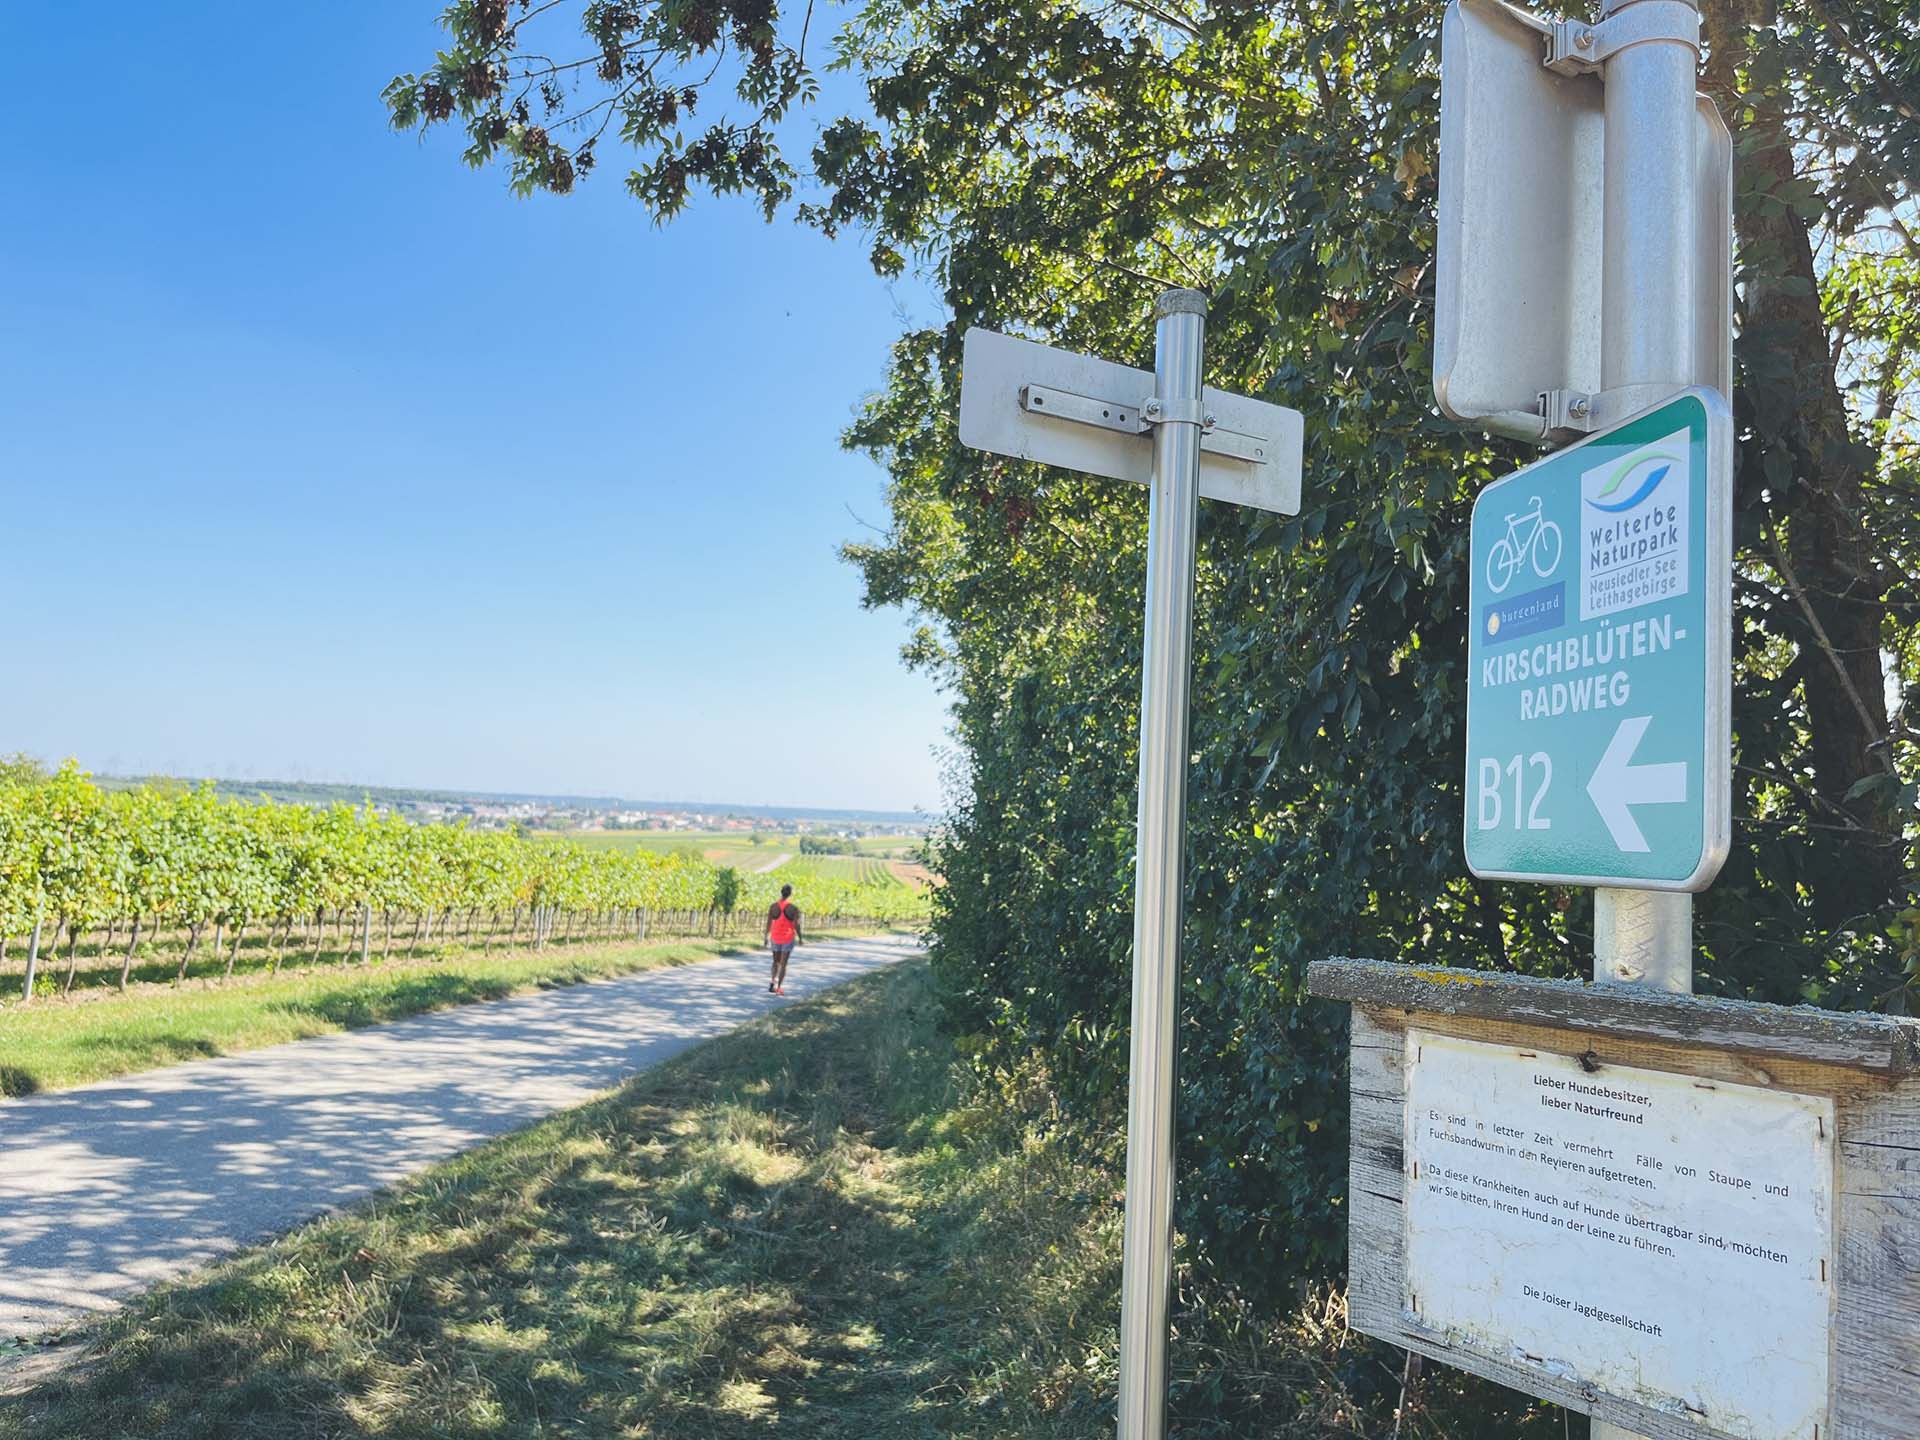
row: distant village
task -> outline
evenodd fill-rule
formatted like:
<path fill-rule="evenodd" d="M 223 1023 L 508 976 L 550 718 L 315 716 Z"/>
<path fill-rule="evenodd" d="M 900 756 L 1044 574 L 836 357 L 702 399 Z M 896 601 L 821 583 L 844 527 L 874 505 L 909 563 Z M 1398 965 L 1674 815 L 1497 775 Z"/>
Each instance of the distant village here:
<path fill-rule="evenodd" d="M 547 829 L 574 832 L 659 831 L 764 833 L 769 831 L 831 835 L 848 838 L 873 837 L 917 838 L 928 828 L 923 820 L 852 819 L 835 815 L 751 814 L 732 809 L 717 810 L 623 808 L 600 808 L 588 802 L 562 802 L 543 800 L 485 801 L 476 799 L 403 802 L 390 807 L 420 822 L 465 820 L 475 828 L 506 828 Z"/>
<path fill-rule="evenodd" d="M 907 813 L 739 805 L 707 806 L 635 802 L 612 797 L 509 795 L 366 786 L 330 782 L 216 779 L 211 782 L 221 794 L 244 800 L 269 799 L 284 803 L 370 805 L 380 814 L 397 814 L 415 823 L 466 823 L 474 829 L 521 829 L 572 832 L 649 831 L 833 836 L 842 838 L 887 837 L 918 839 L 930 828 L 928 818 Z M 199 782 L 167 776 L 98 776 L 104 789 L 123 789 L 143 785 L 172 787 Z"/>

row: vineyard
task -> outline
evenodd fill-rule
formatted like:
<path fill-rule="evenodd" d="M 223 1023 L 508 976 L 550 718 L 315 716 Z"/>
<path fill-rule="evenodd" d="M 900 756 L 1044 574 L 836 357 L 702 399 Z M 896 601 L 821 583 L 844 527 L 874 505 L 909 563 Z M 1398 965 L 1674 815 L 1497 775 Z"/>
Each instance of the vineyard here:
<path fill-rule="evenodd" d="M 743 923 L 750 932 L 782 883 L 793 883 L 811 924 L 900 921 L 924 915 L 926 900 L 876 865 L 841 872 L 789 869 L 747 874 L 682 851 L 590 848 L 564 840 L 446 825 L 417 825 L 364 808 L 245 802 L 217 797 L 212 787 L 104 792 L 71 762 L 50 776 L 8 773 L 0 782 L 0 962 L 10 994 L 71 993 L 77 981 L 126 988 L 132 976 L 151 976 L 163 953 L 173 979 L 256 967 L 276 972 L 289 954 L 317 963 L 330 950 L 344 961 L 437 945 L 491 946 L 724 933 Z"/>
<path fill-rule="evenodd" d="M 789 877 L 805 875 L 812 884 L 846 883 L 862 889 L 901 883 L 889 862 L 883 859 L 849 856 L 807 855 L 780 868 Z"/>

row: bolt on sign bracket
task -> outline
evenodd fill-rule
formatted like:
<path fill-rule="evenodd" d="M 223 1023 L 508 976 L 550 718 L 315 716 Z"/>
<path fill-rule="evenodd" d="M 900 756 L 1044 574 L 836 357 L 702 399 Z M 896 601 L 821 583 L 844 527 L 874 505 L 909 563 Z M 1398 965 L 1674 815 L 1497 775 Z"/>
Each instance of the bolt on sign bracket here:
<path fill-rule="evenodd" d="M 1545 67 L 1564 76 L 1598 73 L 1607 59 L 1633 45 L 1653 41 L 1670 41 L 1688 44 L 1698 53 L 1701 22 L 1698 13 L 1687 0 L 1640 0 L 1596 22 L 1568 20 L 1553 21 L 1546 37 Z"/>

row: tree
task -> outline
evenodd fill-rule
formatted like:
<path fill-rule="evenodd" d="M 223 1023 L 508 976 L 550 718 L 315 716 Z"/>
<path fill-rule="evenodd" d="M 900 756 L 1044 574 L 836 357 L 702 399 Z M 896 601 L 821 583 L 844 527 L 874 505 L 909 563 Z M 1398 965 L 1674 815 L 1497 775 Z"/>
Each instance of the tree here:
<path fill-rule="evenodd" d="M 941 838 L 934 949 L 953 1018 L 989 1058 L 1042 1050 L 1071 1105 L 1113 1119 L 1123 1077 L 1144 496 L 1102 482 L 964 453 L 953 431 L 961 334 L 979 323 L 1144 365 L 1152 294 L 1170 283 L 1210 289 L 1209 381 L 1300 407 L 1308 417 L 1307 507 L 1298 518 L 1203 513 L 1195 683 L 1181 1227 L 1196 1261 L 1257 1294 L 1340 1264 L 1345 1122 L 1335 1101 L 1343 1041 L 1332 1017 L 1301 1003 L 1304 964 L 1336 952 L 1577 974 L 1591 957 L 1591 897 L 1582 890 L 1476 883 L 1459 861 L 1466 527 L 1472 494 L 1531 455 L 1442 422 L 1429 395 L 1438 16 L 1429 5 L 1289 0 L 1274 5 L 870 0 L 839 32 L 834 54 L 865 79 L 873 116 L 829 119 L 812 151 L 812 194 L 800 201 L 759 95 L 805 100 L 809 17 L 681 4 L 455 5 L 447 58 L 386 92 L 396 125 L 464 124 L 472 164 L 502 158 L 519 189 L 571 189 L 608 116 L 638 157 L 627 185 L 657 220 L 677 212 L 691 185 L 744 190 L 827 231 L 864 230 L 883 274 L 916 263 L 941 287 L 948 323 L 907 334 L 848 439 L 888 467 L 892 524 L 882 542 L 848 547 L 871 604 L 902 604 L 924 618 L 907 656 L 950 681 L 962 754 L 953 825 Z M 1920 256 L 1915 250 L 1920 52 L 1904 0 L 1783 0 L 1777 9 L 1707 0 L 1708 72 L 1739 145 L 1739 490 L 1735 859 L 1700 907 L 1701 989 L 1836 1004 L 1901 1003 L 1914 868 L 1915 699 L 1920 699 Z M 732 77 L 749 116 L 684 141 L 674 120 Z M 592 44 L 554 52 L 570 23 Z"/>

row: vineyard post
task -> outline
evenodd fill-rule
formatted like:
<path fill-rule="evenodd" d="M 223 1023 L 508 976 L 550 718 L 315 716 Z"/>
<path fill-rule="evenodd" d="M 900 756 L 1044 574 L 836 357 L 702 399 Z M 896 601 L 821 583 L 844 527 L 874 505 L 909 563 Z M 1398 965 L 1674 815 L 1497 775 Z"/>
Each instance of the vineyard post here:
<path fill-rule="evenodd" d="M 360 962 L 363 966 L 370 963 L 371 915 L 371 905 L 363 902 L 361 906 L 361 945 Z"/>

